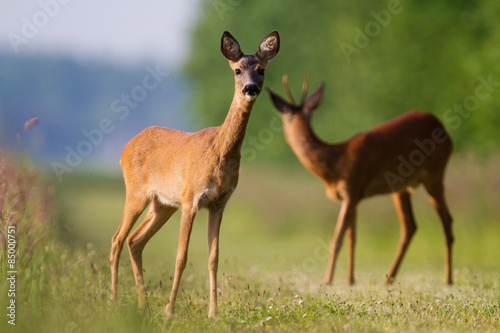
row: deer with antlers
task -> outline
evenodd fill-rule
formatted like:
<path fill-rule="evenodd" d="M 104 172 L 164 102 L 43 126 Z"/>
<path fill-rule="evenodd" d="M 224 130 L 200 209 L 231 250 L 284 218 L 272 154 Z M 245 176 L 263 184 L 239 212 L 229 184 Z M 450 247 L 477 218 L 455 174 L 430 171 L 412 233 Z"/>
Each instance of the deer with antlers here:
<path fill-rule="evenodd" d="M 195 133 L 190 133 L 162 127 L 151 127 L 138 134 L 124 148 L 121 161 L 126 188 L 126 200 L 122 221 L 112 240 L 110 263 L 112 276 L 111 289 L 111 298 L 116 300 L 119 257 L 126 238 L 137 219 L 149 204 L 149 209 L 144 220 L 127 240 L 138 294 L 139 307 L 145 308 L 146 301 L 142 263 L 142 253 L 146 244 L 152 237 L 181 206 L 182 211 L 179 240 L 173 284 L 168 304 L 165 311 L 168 319 L 174 314 L 174 307 L 181 277 L 187 262 L 188 246 L 194 218 L 200 208 L 208 208 L 208 265 L 210 281 L 210 296 L 209 317 L 217 316 L 217 276 L 220 226 L 224 209 L 238 182 L 240 159 L 240 152 L 251 110 L 263 86 L 265 65 L 279 52 L 280 41 L 278 32 L 274 31 L 261 42 L 256 54 L 244 55 L 236 39 L 227 30 L 221 38 L 221 51 L 234 72 L 235 84 L 234 96 L 224 123 L 218 127 L 207 128 Z"/>
<path fill-rule="evenodd" d="M 296 105 L 287 84 L 287 77 L 283 76 L 283 85 L 289 101 L 287 102 L 268 89 L 273 104 L 281 112 L 286 140 L 303 165 L 322 180 L 326 188 L 327 195 L 330 199 L 341 201 L 342 205 L 333 237 L 330 246 L 330 253 L 325 282 L 332 284 L 335 265 L 342 243 L 344 235 L 347 231 L 349 249 L 348 272 L 348 284 L 354 284 L 354 253 L 356 238 L 356 209 L 360 200 L 375 195 L 392 193 L 393 198 L 400 222 L 400 239 L 396 257 L 385 279 L 386 284 L 392 283 L 411 240 L 417 229 L 410 199 L 411 190 L 422 183 L 427 191 L 433 204 L 439 215 L 446 241 L 445 282 L 452 284 L 451 265 L 452 244 L 454 239 L 452 231 L 452 219 L 445 200 L 443 181 L 446 166 L 453 147 L 452 142 L 440 121 L 429 112 L 411 111 L 366 132 L 357 135 L 346 141 L 336 144 L 325 143 L 316 136 L 310 124 L 312 114 L 321 101 L 324 87 L 323 82 L 306 100 L 308 77 L 304 81 L 301 101 Z"/>

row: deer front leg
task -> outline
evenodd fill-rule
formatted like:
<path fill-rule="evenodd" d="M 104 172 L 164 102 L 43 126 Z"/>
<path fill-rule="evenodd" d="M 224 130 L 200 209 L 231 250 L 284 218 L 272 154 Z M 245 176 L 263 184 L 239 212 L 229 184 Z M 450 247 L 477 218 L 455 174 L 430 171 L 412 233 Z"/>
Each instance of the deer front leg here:
<path fill-rule="evenodd" d="M 355 251 L 356 237 L 356 222 L 354 219 L 347 228 L 348 239 L 349 249 L 349 256 L 347 276 L 348 284 L 350 285 L 354 285 L 355 281 L 354 274 Z"/>
<path fill-rule="evenodd" d="M 176 265 L 174 279 L 168 305 L 165 310 L 166 317 L 169 319 L 174 315 L 174 310 L 176 298 L 180 281 L 182 275 L 186 265 L 188 252 L 188 248 L 192 226 L 196 213 L 196 212 L 191 205 L 185 205 L 187 206 L 182 208 L 182 213 L 180 229 L 178 250 L 177 252 Z"/>
<path fill-rule="evenodd" d="M 210 304 L 208 317 L 214 317 L 218 315 L 217 294 L 217 276 L 218 264 L 219 242 L 219 235 L 221 220 L 222 220 L 223 208 L 221 209 L 214 208 L 209 210 L 207 239 L 208 241 L 208 267 L 210 279 Z"/>
<path fill-rule="evenodd" d="M 355 227 L 354 226 L 356 215 L 356 204 L 349 200 L 344 200 L 340 211 L 334 235 L 331 242 L 330 249 L 330 257 L 325 280 L 326 284 L 331 284 L 333 279 L 334 271 L 339 252 L 342 245 L 342 241 L 347 228 L 351 228 Z M 353 279 L 352 273 L 351 275 L 348 279 Z M 351 244 L 354 245 L 354 241 L 353 243 L 351 239 Z M 353 228 L 350 232 L 354 232 Z"/>

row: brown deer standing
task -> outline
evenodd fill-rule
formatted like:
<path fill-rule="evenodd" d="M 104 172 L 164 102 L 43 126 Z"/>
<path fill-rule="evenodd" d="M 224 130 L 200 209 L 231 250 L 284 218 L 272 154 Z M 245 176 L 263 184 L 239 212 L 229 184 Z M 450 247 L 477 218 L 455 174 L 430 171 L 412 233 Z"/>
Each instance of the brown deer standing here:
<path fill-rule="evenodd" d="M 194 218 L 200 207 L 209 209 L 208 224 L 208 265 L 210 280 L 210 298 L 209 317 L 217 316 L 217 277 L 220 223 L 225 206 L 237 185 L 240 160 L 240 152 L 251 110 L 263 86 L 265 65 L 279 52 L 279 35 L 275 30 L 262 41 L 257 52 L 252 55 L 244 55 L 238 43 L 229 32 L 224 32 L 221 42 L 221 52 L 228 59 L 235 76 L 235 93 L 227 116 L 222 126 L 209 128 L 193 133 L 189 133 L 163 127 L 151 127 L 138 134 L 124 148 L 121 161 L 126 188 L 126 201 L 122 221 L 112 240 L 110 259 L 112 277 L 111 298 L 116 300 L 119 257 L 125 240 L 134 224 L 149 203 L 151 205 L 144 220 L 127 240 L 137 288 L 139 307 L 144 308 L 146 303 L 142 264 L 142 253 L 146 244 L 180 206 L 182 211 L 179 240 L 173 284 L 169 302 L 165 311 L 168 318 L 174 314 L 174 307 L 182 273 L 186 265 L 189 240 Z"/>
<path fill-rule="evenodd" d="M 417 230 L 410 201 L 410 191 L 416 186 L 423 183 L 440 217 L 446 240 L 445 282 L 452 284 L 451 267 L 451 251 L 454 238 L 452 232 L 452 220 L 444 196 L 443 179 L 446 165 L 453 148 L 451 140 L 439 120 L 430 113 L 415 111 L 408 112 L 392 120 L 339 144 L 327 144 L 317 137 L 311 127 L 310 122 L 313 110 L 318 107 L 323 93 L 324 83 L 306 100 L 307 88 L 307 76 L 304 82 L 302 97 L 299 104 L 295 104 L 288 88 L 286 75 L 282 83 L 290 101 L 287 102 L 269 90 L 272 101 L 281 114 L 283 121 L 285 138 L 303 165 L 321 179 L 326 187 L 327 196 L 331 199 L 341 201 L 342 205 L 330 247 L 330 256 L 326 276 L 326 284 L 332 283 L 335 265 L 345 232 L 347 231 L 349 242 L 348 283 L 352 285 L 354 281 L 354 250 L 356 239 L 356 208 L 361 199 L 375 195 L 391 193 L 399 216 L 401 232 L 398 250 L 394 261 L 386 277 L 385 284 L 391 283 L 394 279 L 411 239 Z"/>

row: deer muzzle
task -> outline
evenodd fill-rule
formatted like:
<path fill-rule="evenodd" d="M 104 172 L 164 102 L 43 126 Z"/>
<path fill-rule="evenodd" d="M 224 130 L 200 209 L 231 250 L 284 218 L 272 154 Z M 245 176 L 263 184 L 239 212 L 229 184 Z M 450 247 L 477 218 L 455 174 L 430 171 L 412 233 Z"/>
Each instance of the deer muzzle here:
<path fill-rule="evenodd" d="M 260 92 L 260 90 L 257 85 L 253 84 L 248 84 L 250 85 L 245 85 L 245 86 L 242 91 L 244 95 L 245 95 L 247 99 L 253 99 L 257 97 Z"/>

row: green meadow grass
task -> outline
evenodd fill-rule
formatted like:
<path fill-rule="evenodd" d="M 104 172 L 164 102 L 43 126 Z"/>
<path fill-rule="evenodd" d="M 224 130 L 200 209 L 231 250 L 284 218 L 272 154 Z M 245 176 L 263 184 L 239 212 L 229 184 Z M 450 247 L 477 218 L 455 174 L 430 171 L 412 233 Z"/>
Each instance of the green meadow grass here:
<path fill-rule="evenodd" d="M 190 243 L 188 265 L 184 273 L 173 320 L 165 321 L 163 314 L 170 291 L 178 239 L 180 212 L 176 213 L 148 244 L 144 252 L 144 265 L 148 294 L 148 309 L 145 313 L 138 311 L 135 285 L 127 248 L 123 251 L 120 264 L 118 302 L 113 305 L 109 299 L 110 275 L 108 263 L 110 241 L 120 221 L 124 202 L 124 187 L 121 177 L 90 174 L 76 175 L 53 187 L 46 187 L 36 179 L 30 166 L 15 168 L 16 177 L 0 177 L 0 182 L 10 179 L 27 179 L 25 184 L 18 185 L 19 193 L 30 192 L 30 199 L 14 206 L 16 196 L 8 197 L 4 208 L 3 229 L 14 220 L 5 220 L 5 213 L 16 210 L 15 221 L 18 233 L 16 297 L 16 326 L 9 325 L 5 314 L 0 324 L 0 332 L 101 332 L 258 331 L 497 331 L 500 327 L 500 227 L 496 205 L 500 184 L 497 172 L 500 161 L 496 156 L 480 163 L 474 158 L 465 156 L 453 158 L 446 182 L 449 205 L 454 217 L 454 286 L 444 286 L 444 238 L 439 221 L 422 188 L 415 191 L 413 198 L 418 230 L 405 258 L 395 283 L 387 288 L 381 284 L 394 257 L 399 237 L 399 225 L 390 196 L 372 198 L 360 204 L 358 218 L 358 237 L 356 251 L 356 286 L 348 287 L 346 283 L 346 250 L 342 251 L 332 287 L 323 283 L 327 257 L 327 247 L 335 226 L 340 204 L 327 200 L 322 184 L 305 170 L 243 165 L 238 188 L 227 206 L 221 228 L 220 261 L 218 279 L 220 316 L 216 319 L 208 319 L 208 282 L 206 228 L 207 212 L 201 211 L 196 218 Z M 6 310 L 8 287 L 5 278 L 8 267 L 2 256 L 0 291 L 2 308 Z"/>

